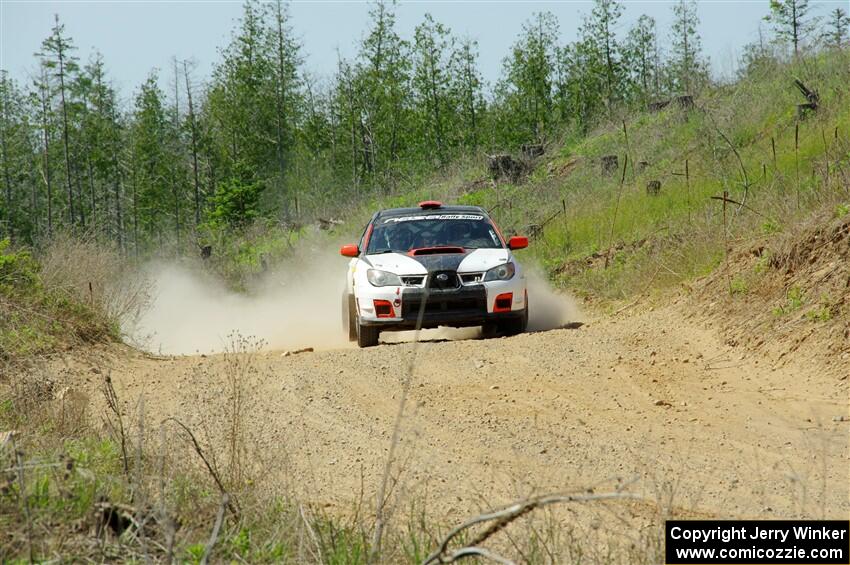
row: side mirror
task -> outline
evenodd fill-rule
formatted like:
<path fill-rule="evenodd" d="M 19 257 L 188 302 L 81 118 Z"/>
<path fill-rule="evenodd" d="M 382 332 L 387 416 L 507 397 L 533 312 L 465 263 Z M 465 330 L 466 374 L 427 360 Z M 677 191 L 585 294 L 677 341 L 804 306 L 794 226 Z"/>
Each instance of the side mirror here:
<path fill-rule="evenodd" d="M 508 243 L 508 247 L 512 250 L 524 249 L 524 248 L 528 247 L 528 238 L 524 236 L 514 236 L 509 239 Z"/>
<path fill-rule="evenodd" d="M 359 257 L 359 250 L 357 245 L 352 244 L 343 245 L 340 249 L 340 255 L 347 257 Z"/>

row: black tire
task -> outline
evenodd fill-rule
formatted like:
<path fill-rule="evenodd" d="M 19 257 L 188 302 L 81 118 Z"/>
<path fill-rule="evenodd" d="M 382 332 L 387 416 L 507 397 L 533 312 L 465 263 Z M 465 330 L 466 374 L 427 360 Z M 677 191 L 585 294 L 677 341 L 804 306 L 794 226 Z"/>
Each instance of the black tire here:
<path fill-rule="evenodd" d="M 342 300 L 342 310 L 343 330 L 348 332 L 348 337 L 349 341 L 357 341 L 357 331 L 355 305 L 355 300 L 353 295 L 344 294 Z"/>
<path fill-rule="evenodd" d="M 521 316 L 516 318 L 512 318 L 495 322 L 486 323 L 482 328 L 482 336 L 488 338 L 504 336 L 512 336 L 517 335 L 526 331 L 528 325 L 529 313 L 528 303 L 526 299 L 526 307 Z"/>
<path fill-rule="evenodd" d="M 508 336 L 513 336 L 522 333 L 526 330 L 528 321 L 528 309 L 526 309 L 521 317 L 501 321 L 498 325 L 498 331 L 499 335 Z"/>
<path fill-rule="evenodd" d="M 483 324 L 481 331 L 482 338 L 488 339 L 497 337 L 499 333 L 499 324 L 492 322 Z"/>
<path fill-rule="evenodd" d="M 375 346 L 379 344 L 380 329 L 373 326 L 365 326 L 357 322 L 357 340 L 358 346 L 362 348 Z"/>

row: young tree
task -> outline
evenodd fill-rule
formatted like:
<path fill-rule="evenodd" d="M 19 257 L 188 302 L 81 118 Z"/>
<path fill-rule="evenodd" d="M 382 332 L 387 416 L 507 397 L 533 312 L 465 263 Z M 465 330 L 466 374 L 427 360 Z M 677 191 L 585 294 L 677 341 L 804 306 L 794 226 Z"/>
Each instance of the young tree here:
<path fill-rule="evenodd" d="M 347 179 L 356 190 L 361 183 L 362 177 L 366 172 L 369 161 L 366 157 L 367 149 L 362 143 L 366 138 L 364 123 L 363 97 L 355 78 L 355 71 L 351 63 L 339 57 L 331 95 L 331 121 L 334 126 L 334 141 L 333 147 L 334 161 L 342 178 Z"/>
<path fill-rule="evenodd" d="M 92 199 L 92 211 L 98 203 L 102 219 L 101 232 L 110 234 L 118 244 L 119 248 L 123 250 L 123 215 L 122 194 L 123 174 L 121 158 L 124 149 L 126 128 L 120 114 L 118 96 L 114 88 L 107 79 L 103 58 L 100 53 L 95 53 L 91 60 L 83 69 L 87 91 L 85 95 L 89 106 L 85 116 L 85 124 L 81 131 L 82 146 L 86 148 L 90 182 L 97 183 L 99 196 Z"/>
<path fill-rule="evenodd" d="M 703 60 L 701 52 L 701 40 L 697 30 L 699 23 L 697 12 L 697 6 L 695 0 L 679 0 L 673 6 L 674 21 L 672 27 L 670 69 L 671 87 L 683 94 L 691 94 L 705 83 L 708 77 L 707 68 L 707 62 Z"/>
<path fill-rule="evenodd" d="M 461 40 L 452 54 L 450 76 L 452 95 L 457 102 L 460 116 L 461 140 L 466 147 L 474 150 L 478 148 L 482 117 L 485 106 L 482 90 L 483 82 L 478 67 L 478 43 L 468 37 Z"/>
<path fill-rule="evenodd" d="M 257 179 L 251 164 L 238 162 L 233 165 L 233 173 L 226 181 L 219 184 L 212 198 L 209 216 L 209 224 L 214 227 L 222 227 L 241 228 L 260 217 L 259 201 L 265 186 L 263 182 Z"/>
<path fill-rule="evenodd" d="M 274 105 L 276 152 L 280 178 L 286 173 L 286 163 L 288 155 L 293 149 L 295 144 L 295 132 L 300 116 L 302 103 L 301 83 L 299 74 L 302 61 L 300 54 L 300 45 L 295 41 L 293 32 L 289 24 L 289 15 L 281 0 L 277 0 L 270 8 L 274 27 L 268 32 L 269 49 L 273 56 L 274 61 L 272 79 L 272 86 L 274 93 Z"/>
<path fill-rule="evenodd" d="M 8 79 L 6 71 L 0 71 L 0 157 L 2 172 L 3 189 L 0 193 L 3 197 L 2 213 L 0 217 L 0 240 L 14 236 L 14 228 L 13 211 L 14 205 L 13 194 L 12 167 L 10 159 L 11 132 L 15 118 L 11 100 L 13 95 L 14 84 Z"/>
<path fill-rule="evenodd" d="M 412 80 L 413 93 L 416 101 L 418 128 L 422 133 L 422 156 L 435 155 L 439 164 L 445 164 L 449 148 L 452 144 L 450 137 L 451 126 L 454 122 L 454 104 L 451 97 L 449 66 L 452 43 L 449 30 L 441 24 L 434 21 L 430 14 L 425 14 L 425 21 L 415 28 L 413 52 L 414 70 Z"/>
<path fill-rule="evenodd" d="M 411 63 L 408 43 L 400 38 L 396 30 L 393 6 L 379 0 L 370 11 L 371 27 L 361 45 L 356 76 L 357 88 L 363 95 L 363 120 L 362 143 L 365 169 L 377 173 L 387 172 L 394 179 L 393 168 L 399 157 L 406 151 L 410 136 L 410 111 L 407 98 L 410 81 Z"/>
<path fill-rule="evenodd" d="M 50 104 L 51 96 L 51 85 L 46 63 L 42 60 L 40 64 L 40 77 L 33 82 L 37 91 L 31 96 L 35 99 L 33 105 L 38 108 L 38 116 L 41 132 L 41 176 L 45 185 L 46 202 L 47 238 L 52 236 L 54 223 L 52 170 L 51 151 L 51 143 L 54 132 L 54 115 Z"/>
<path fill-rule="evenodd" d="M 583 24 L 583 36 L 585 41 L 595 43 L 593 51 L 597 54 L 598 60 L 592 61 L 597 72 L 602 72 L 605 78 L 605 94 L 608 107 L 611 108 L 619 95 L 622 71 L 620 58 L 621 54 L 615 31 L 622 13 L 622 5 L 615 0 L 595 0 L 594 8 Z"/>
<path fill-rule="evenodd" d="M 604 74 L 596 71 L 600 55 L 597 49 L 597 42 L 585 38 L 559 49 L 557 55 L 557 77 L 556 92 L 561 120 L 566 123 L 573 123 L 583 132 L 588 131 L 598 116 L 604 112 L 606 101 L 606 79 Z"/>
<path fill-rule="evenodd" d="M 781 40 L 791 42 L 795 56 L 799 55 L 800 47 L 807 34 L 811 31 L 814 22 L 807 20 L 810 8 L 808 0 L 770 0 L 770 12 L 764 19 L 773 24 L 777 35 Z"/>
<path fill-rule="evenodd" d="M 658 60 L 659 49 L 656 31 L 656 23 L 654 19 L 646 15 L 641 15 L 635 25 L 630 29 L 624 45 L 624 58 L 628 72 L 632 91 L 636 91 L 636 98 L 644 105 L 652 97 L 658 95 L 659 76 L 660 72 Z"/>
<path fill-rule="evenodd" d="M 246 2 L 239 28 L 226 48 L 222 50 L 223 61 L 214 68 L 206 106 L 206 110 L 215 126 L 214 132 L 217 158 L 227 174 L 229 165 L 240 160 L 253 165 L 259 173 L 269 174 L 278 170 L 274 108 L 274 90 L 269 83 L 274 71 L 274 63 L 268 50 L 269 44 L 263 22 L 262 10 L 254 2 Z"/>
<path fill-rule="evenodd" d="M 766 41 L 760 24 L 758 34 L 758 40 L 744 46 L 737 77 L 742 78 L 760 73 L 771 72 L 775 69 L 777 60 L 774 48 L 770 43 Z"/>
<path fill-rule="evenodd" d="M 31 200 L 28 206 L 26 189 L 32 182 L 30 164 L 33 154 L 30 138 L 33 128 L 29 122 L 27 102 L 25 95 L 15 82 L 7 76 L 5 71 L 0 70 L 0 186 L 0 240 L 6 238 L 32 240 L 37 220 L 36 202 Z"/>
<path fill-rule="evenodd" d="M 166 188 L 172 185 L 169 181 L 174 171 L 174 163 L 177 157 L 173 152 L 173 144 L 168 141 L 174 136 L 173 127 L 165 101 L 165 95 L 159 87 L 156 73 L 152 72 L 136 95 L 131 135 L 133 150 L 132 170 L 134 177 L 134 215 L 142 236 L 155 237 L 161 250 L 164 244 L 165 219 L 177 196 Z M 179 226 L 175 217 L 175 236 Z"/>
<path fill-rule="evenodd" d="M 555 59 L 558 33 L 558 22 L 554 15 L 548 12 L 538 13 L 523 25 L 522 33 L 511 49 L 511 54 L 504 59 L 504 77 L 497 87 L 497 99 L 500 104 L 500 137 L 512 143 L 520 143 L 540 139 L 553 122 L 552 109 L 552 64 Z"/>
<path fill-rule="evenodd" d="M 840 49 L 847 43 L 848 37 L 848 27 L 850 27 L 850 18 L 844 9 L 837 7 L 829 13 L 828 27 L 821 36 L 828 46 L 835 49 Z"/>
<path fill-rule="evenodd" d="M 190 143 L 192 170 L 193 196 L 195 228 L 201 223 L 201 193 L 199 167 L 199 150 L 198 146 L 199 142 L 199 134 L 198 127 L 193 100 L 193 91 L 190 79 L 190 73 L 188 61 L 183 60 L 183 67 L 187 98 L 188 110 L 187 121 L 190 137 Z"/>
<path fill-rule="evenodd" d="M 42 59 L 46 68 L 53 71 L 53 76 L 58 79 L 59 109 L 62 119 L 62 137 L 65 167 L 65 175 L 68 198 L 68 210 L 69 224 L 73 225 L 76 219 L 73 186 L 73 175 L 71 157 L 69 115 L 68 84 L 78 69 L 77 59 L 71 54 L 75 48 L 71 39 L 64 34 L 64 25 L 59 22 L 58 14 L 56 15 L 54 26 L 49 37 L 42 42 L 42 51 L 38 54 Z M 84 224 L 84 218 L 81 214 L 81 219 Z"/>

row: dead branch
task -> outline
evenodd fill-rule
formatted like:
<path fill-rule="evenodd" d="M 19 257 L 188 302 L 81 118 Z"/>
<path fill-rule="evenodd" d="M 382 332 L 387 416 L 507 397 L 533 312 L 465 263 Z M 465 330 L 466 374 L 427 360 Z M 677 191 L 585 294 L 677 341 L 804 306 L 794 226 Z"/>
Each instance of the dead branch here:
<path fill-rule="evenodd" d="M 203 565 L 207 565 L 212 550 L 218 538 L 223 523 L 225 512 L 230 505 L 229 495 L 225 492 L 223 493 L 221 502 L 210 538 L 205 548 L 204 554 L 200 562 Z"/>
<path fill-rule="evenodd" d="M 450 561 L 441 561 L 441 563 L 451 563 L 469 557 L 481 557 L 503 565 L 515 565 L 514 561 L 510 560 L 483 548 L 471 547 L 465 547 L 451 553 L 448 557 Z"/>
<path fill-rule="evenodd" d="M 742 202 L 739 202 L 727 196 L 711 196 L 710 199 L 722 201 L 733 204 L 737 205 L 752 212 L 761 217 L 771 221 L 775 221 L 773 219 L 767 216 L 747 205 Z"/>
<path fill-rule="evenodd" d="M 598 494 L 566 495 L 559 494 L 545 495 L 525 500 L 496 511 L 474 517 L 452 529 L 442 541 L 436 550 L 423 561 L 422 565 L 429 565 L 433 563 L 445 564 L 454 562 L 466 557 L 475 556 L 482 556 L 501 563 L 512 563 L 478 546 L 519 518 L 537 509 L 555 504 L 564 503 L 587 502 L 603 500 L 634 498 L 640 497 L 623 491 L 625 485 L 615 492 Z M 464 547 L 448 553 L 448 546 L 454 538 L 471 527 L 486 522 L 493 523 Z"/>
<path fill-rule="evenodd" d="M 24 474 L 23 453 L 18 450 L 14 432 L 9 437 L 17 466 L 17 475 L 19 483 L 21 502 L 26 522 L 27 530 L 28 555 L 29 563 L 34 563 L 33 540 L 33 528 L 32 521 L 26 489 Z"/>
<path fill-rule="evenodd" d="M 812 104 L 812 109 L 816 109 L 819 103 L 819 95 L 817 90 L 809 89 L 799 78 L 795 77 L 794 80 L 795 85 L 801 93 L 806 99 L 811 106 Z"/>
<path fill-rule="evenodd" d="M 610 256 L 613 245 L 613 239 L 617 217 L 625 179 L 626 172 L 626 168 L 628 164 L 628 154 L 626 154 L 624 160 L 623 170 L 617 194 L 614 212 L 611 224 L 611 228 L 609 238 L 609 245 L 606 254 L 604 267 L 607 269 L 609 265 Z"/>
<path fill-rule="evenodd" d="M 405 376 L 402 381 L 402 389 L 399 401 L 398 410 L 395 417 L 392 434 L 386 461 L 376 497 L 375 523 L 368 563 L 376 563 L 380 557 L 383 532 L 385 525 L 385 506 L 388 495 L 387 490 L 395 457 L 395 452 L 401 437 L 401 427 L 404 416 L 408 396 L 420 344 L 420 335 L 425 313 L 425 307 L 429 297 L 429 291 L 426 287 L 423 295 L 417 318 L 413 341 L 414 345 L 410 355 Z"/>
<path fill-rule="evenodd" d="M 170 417 L 165 419 L 161 423 L 163 424 L 170 421 L 173 422 L 183 429 L 190 438 L 196 453 L 201 459 L 223 496 L 223 500 L 226 500 L 227 506 L 237 519 L 241 514 L 238 503 L 235 499 L 231 499 L 218 474 L 209 462 L 194 434 L 188 427 L 175 417 Z"/>
<path fill-rule="evenodd" d="M 126 477 L 129 473 L 129 463 L 126 442 L 126 434 L 123 419 L 120 408 L 120 404 L 112 382 L 110 374 L 105 374 L 104 381 L 102 389 L 108 408 L 114 415 L 117 421 L 117 429 L 121 447 L 123 471 Z M 116 430 L 116 426 L 108 412 L 104 417 L 107 425 L 114 434 Z"/>
<path fill-rule="evenodd" d="M 308 533 L 316 548 L 316 557 L 318 560 L 319 565 L 323 565 L 324 562 L 320 544 L 317 536 L 305 512 L 303 505 L 299 504 L 299 514 L 303 521 Z"/>
<path fill-rule="evenodd" d="M 746 201 L 750 187 L 750 183 L 747 171 L 739 152 L 731 141 L 720 128 L 714 119 L 710 112 L 706 112 L 715 129 L 721 137 L 731 149 L 737 160 L 742 173 L 744 189 L 744 194 L 736 214 L 740 211 Z"/>

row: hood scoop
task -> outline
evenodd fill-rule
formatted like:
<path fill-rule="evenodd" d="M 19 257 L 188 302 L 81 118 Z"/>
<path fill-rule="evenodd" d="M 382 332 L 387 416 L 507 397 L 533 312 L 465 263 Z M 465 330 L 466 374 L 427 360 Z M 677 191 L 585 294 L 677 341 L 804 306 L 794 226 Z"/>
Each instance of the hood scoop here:
<path fill-rule="evenodd" d="M 465 249 L 461 247 L 453 247 L 445 246 L 443 247 L 432 247 L 415 249 L 408 252 L 413 256 L 431 255 L 444 254 L 465 254 Z"/>

